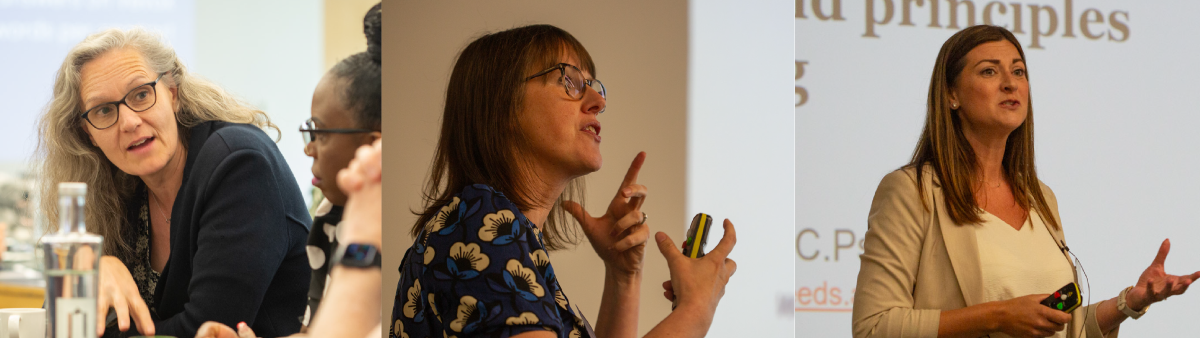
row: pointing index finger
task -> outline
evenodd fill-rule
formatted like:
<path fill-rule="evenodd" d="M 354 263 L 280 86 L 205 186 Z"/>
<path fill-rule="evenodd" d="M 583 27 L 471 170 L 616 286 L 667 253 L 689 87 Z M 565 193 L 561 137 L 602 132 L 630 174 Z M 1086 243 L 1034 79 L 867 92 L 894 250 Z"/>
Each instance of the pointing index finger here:
<path fill-rule="evenodd" d="M 644 151 L 638 153 L 635 157 L 630 166 L 625 176 L 621 185 L 622 188 L 626 187 L 637 182 L 637 177 L 646 157 L 646 153 Z"/>
<path fill-rule="evenodd" d="M 1155 265 L 1164 266 L 1166 257 L 1170 249 L 1170 244 L 1169 239 L 1165 239 L 1160 247 L 1157 255 L 1152 264 Z"/>

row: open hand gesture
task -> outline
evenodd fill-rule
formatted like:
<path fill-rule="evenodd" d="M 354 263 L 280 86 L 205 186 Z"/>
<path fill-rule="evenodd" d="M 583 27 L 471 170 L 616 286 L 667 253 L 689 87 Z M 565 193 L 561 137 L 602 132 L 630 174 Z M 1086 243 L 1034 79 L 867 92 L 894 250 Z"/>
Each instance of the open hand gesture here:
<path fill-rule="evenodd" d="M 1192 283 L 1200 278 L 1200 271 L 1188 275 L 1180 276 L 1166 274 L 1164 265 L 1166 257 L 1170 249 L 1170 242 L 1167 238 L 1161 245 L 1158 254 L 1150 266 L 1141 274 L 1136 285 L 1128 292 L 1127 297 L 1128 306 L 1135 311 L 1141 311 L 1145 306 L 1162 301 L 1172 296 L 1183 294 Z"/>

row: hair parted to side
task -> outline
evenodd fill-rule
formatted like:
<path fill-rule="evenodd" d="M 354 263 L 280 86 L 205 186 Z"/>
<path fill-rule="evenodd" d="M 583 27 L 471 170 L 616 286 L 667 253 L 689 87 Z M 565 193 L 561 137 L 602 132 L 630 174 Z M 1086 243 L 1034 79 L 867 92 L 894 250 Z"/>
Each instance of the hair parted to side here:
<path fill-rule="evenodd" d="M 930 82 L 925 125 L 910 163 L 906 167 L 916 168 L 918 190 L 924 192 L 924 167 L 929 165 L 940 182 L 950 218 L 958 225 L 982 223 L 972 189 L 973 183 L 977 181 L 978 169 L 977 157 L 963 133 L 961 117 L 949 106 L 949 94 L 966 66 L 966 56 L 975 47 L 984 43 L 998 41 L 1007 41 L 1013 44 L 1024 61 L 1025 55 L 1020 44 L 1008 29 L 997 26 L 979 25 L 963 29 L 949 38 L 940 49 Z M 1037 210 L 1053 228 L 1059 229 L 1059 222 L 1051 212 L 1043 195 L 1036 171 L 1034 158 L 1033 111 L 1030 94 L 1027 116 L 1023 123 L 1008 136 L 1002 162 L 1003 175 L 1010 183 L 1015 200 L 1023 208 Z M 923 192 L 922 201 L 928 206 Z"/>
<path fill-rule="evenodd" d="M 127 30 L 109 29 L 89 36 L 70 50 L 56 75 L 52 98 L 38 122 L 38 145 L 32 163 L 39 176 L 40 206 L 46 216 L 48 233 L 58 230 L 58 213 L 57 184 L 61 182 L 83 182 L 88 184 L 85 220 L 88 231 L 104 236 L 103 253 L 125 259 L 132 251 L 132 243 L 123 242 L 127 212 L 126 206 L 140 181 L 137 177 L 124 173 L 108 160 L 100 149 L 91 143 L 85 130 L 87 124 L 80 116 L 84 109 L 80 90 L 82 66 L 110 51 L 128 48 L 138 51 L 148 67 L 157 73 L 168 73 L 162 79 L 163 84 L 177 88 L 178 105 L 174 114 L 180 130 L 180 141 L 187 145 L 187 129 L 207 121 L 222 121 L 253 124 L 260 127 L 278 130 L 265 113 L 240 101 L 213 83 L 189 73 L 172 48 L 163 42 L 160 36 L 140 28 Z"/>
<path fill-rule="evenodd" d="M 453 69 L 448 86 L 439 140 L 424 191 L 425 207 L 410 233 L 415 237 L 459 191 L 471 184 L 486 184 L 507 195 L 519 209 L 529 209 L 533 204 L 534 193 L 528 182 L 521 180 L 522 174 L 528 175 L 528 164 L 521 153 L 528 143 L 518 121 L 526 77 L 559 63 L 564 55 L 573 55 L 580 63 L 579 68 L 596 76 L 595 65 L 583 45 L 565 30 L 549 25 L 531 25 L 485 35 L 475 40 L 462 50 Z M 578 229 L 560 205 L 563 200 L 583 201 L 584 187 L 582 178 L 576 178 L 569 183 L 553 206 L 544 226 L 543 235 L 548 250 L 564 249 L 579 242 Z"/>
<path fill-rule="evenodd" d="M 330 71 L 347 84 L 342 92 L 342 101 L 347 104 L 357 125 L 361 128 L 377 131 L 381 131 L 381 40 L 382 8 L 380 3 L 372 7 L 365 16 L 363 25 L 368 44 L 367 51 L 354 54 L 338 62 Z"/>

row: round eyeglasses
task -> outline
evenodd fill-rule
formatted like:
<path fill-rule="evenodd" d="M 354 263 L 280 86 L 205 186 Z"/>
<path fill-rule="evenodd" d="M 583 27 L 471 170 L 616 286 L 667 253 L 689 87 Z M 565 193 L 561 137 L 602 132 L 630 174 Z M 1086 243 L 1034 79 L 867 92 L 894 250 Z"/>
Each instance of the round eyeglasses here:
<path fill-rule="evenodd" d="M 596 79 L 585 79 L 581 70 L 573 65 L 566 63 L 560 63 L 526 78 L 526 81 L 551 73 L 555 70 L 559 70 L 561 75 L 559 83 L 563 85 L 568 96 L 579 101 L 584 96 L 586 87 L 590 87 L 598 93 L 601 97 L 606 99 L 606 91 L 602 82 Z M 604 112 L 605 107 L 599 113 Z"/>
<path fill-rule="evenodd" d="M 142 112 L 151 108 L 156 102 L 156 85 L 167 72 L 162 72 L 154 81 L 140 85 L 129 92 L 120 100 L 111 102 L 103 103 L 85 111 L 81 116 L 84 119 L 90 124 L 97 129 L 105 129 L 115 125 L 119 118 L 119 105 L 124 104 L 134 112 Z"/>

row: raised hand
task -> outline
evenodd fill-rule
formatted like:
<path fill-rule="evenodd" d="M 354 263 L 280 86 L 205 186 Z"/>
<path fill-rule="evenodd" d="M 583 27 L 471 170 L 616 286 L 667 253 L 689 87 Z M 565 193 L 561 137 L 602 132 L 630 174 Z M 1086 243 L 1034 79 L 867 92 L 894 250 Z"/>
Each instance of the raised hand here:
<path fill-rule="evenodd" d="M 1165 260 L 1170 248 L 1170 242 L 1167 238 L 1161 245 L 1158 254 L 1150 266 L 1141 274 L 1136 285 L 1128 292 L 1127 297 L 1128 306 L 1135 311 L 1141 311 L 1145 306 L 1162 301 L 1172 296 L 1183 294 L 1193 282 L 1200 278 L 1200 271 L 1185 276 L 1170 275 L 1165 273 Z"/>
<path fill-rule="evenodd" d="M 382 138 L 375 140 L 371 145 L 363 145 L 356 150 L 354 159 L 342 170 L 338 174 L 338 184 L 347 194 L 351 194 L 363 188 L 365 184 L 382 182 Z"/>
<path fill-rule="evenodd" d="M 664 284 L 665 296 L 669 299 L 680 298 L 679 308 L 692 308 L 703 312 L 710 320 L 720 299 L 723 295 L 726 284 L 737 268 L 737 263 L 728 257 L 736 243 L 736 233 L 732 223 L 727 218 L 724 222 L 724 235 L 715 248 L 702 258 L 691 258 L 683 255 L 673 241 L 664 233 L 660 232 L 656 234 L 657 243 L 668 264 L 671 280 Z"/>
<path fill-rule="evenodd" d="M 648 226 L 645 222 L 645 214 L 639 210 L 647 195 L 647 188 L 637 183 L 638 174 L 646 157 L 645 152 L 640 152 L 632 162 L 615 196 L 609 205 L 605 214 L 599 217 L 592 217 L 575 201 L 564 201 L 561 206 L 578 221 L 592 246 L 608 268 L 624 274 L 637 274 L 642 270 L 645 245 L 649 235 Z"/>
<path fill-rule="evenodd" d="M 339 186 L 343 188 L 348 198 L 346 203 L 343 221 L 339 224 L 338 237 L 342 243 L 360 243 L 373 244 L 378 248 L 382 246 L 382 208 L 381 204 L 382 194 L 382 137 L 371 145 L 364 145 L 357 150 L 355 157 L 346 168 L 340 171 L 337 176 Z"/>

